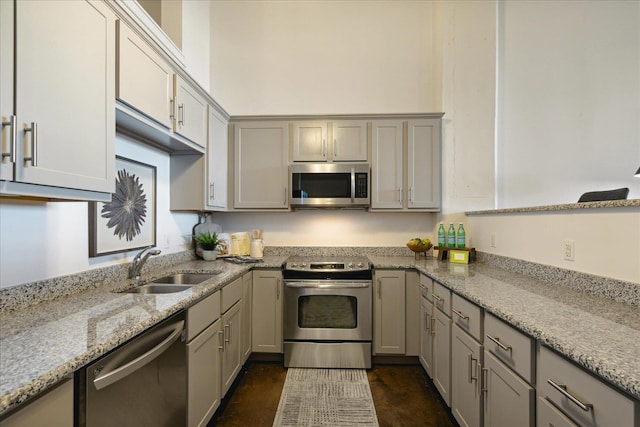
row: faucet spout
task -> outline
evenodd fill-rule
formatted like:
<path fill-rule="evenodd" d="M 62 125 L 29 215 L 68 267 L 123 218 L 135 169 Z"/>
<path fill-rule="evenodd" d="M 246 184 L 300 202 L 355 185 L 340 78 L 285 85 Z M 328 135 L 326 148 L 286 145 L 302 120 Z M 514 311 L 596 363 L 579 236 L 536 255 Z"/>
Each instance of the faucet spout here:
<path fill-rule="evenodd" d="M 129 279 L 140 280 L 141 270 L 144 264 L 150 256 L 160 254 L 161 251 L 154 248 L 153 244 L 142 249 L 133 259 L 129 268 Z"/>

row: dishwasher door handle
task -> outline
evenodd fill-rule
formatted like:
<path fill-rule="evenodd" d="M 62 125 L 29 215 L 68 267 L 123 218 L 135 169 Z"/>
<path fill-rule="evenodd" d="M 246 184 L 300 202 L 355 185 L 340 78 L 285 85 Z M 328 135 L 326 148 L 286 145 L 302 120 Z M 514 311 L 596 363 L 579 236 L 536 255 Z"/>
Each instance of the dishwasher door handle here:
<path fill-rule="evenodd" d="M 134 372 L 138 369 L 144 366 L 159 356 L 165 351 L 181 336 L 184 326 L 184 320 L 179 321 L 181 322 L 176 323 L 172 331 L 169 336 L 152 349 L 133 360 L 109 372 L 103 374 L 95 378 L 93 382 L 97 390 L 102 389 L 120 380 Z"/>

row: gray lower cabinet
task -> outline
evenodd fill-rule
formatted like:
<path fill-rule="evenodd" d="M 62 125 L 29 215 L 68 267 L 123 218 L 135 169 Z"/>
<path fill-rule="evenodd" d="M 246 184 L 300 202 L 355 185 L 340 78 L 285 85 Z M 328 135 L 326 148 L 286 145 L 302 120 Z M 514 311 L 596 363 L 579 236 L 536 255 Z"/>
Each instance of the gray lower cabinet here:
<path fill-rule="evenodd" d="M 73 425 L 74 413 L 74 393 L 73 380 L 69 379 L 62 382 L 23 406 L 5 418 L 0 420 L 0 426 L 7 427 L 41 426 L 54 427 L 67 427 Z"/>
<path fill-rule="evenodd" d="M 221 395 L 220 367 L 221 363 L 222 331 L 221 325 L 222 321 L 218 319 L 195 338 L 187 344 L 188 362 L 188 383 L 187 397 L 188 401 L 187 426 L 205 426 L 220 405 Z"/>
<path fill-rule="evenodd" d="M 462 427 L 480 427 L 482 423 L 482 394 L 480 378 L 483 346 L 461 329 L 458 325 L 453 325 L 452 330 L 451 373 L 451 409 L 455 418 Z"/>
<path fill-rule="evenodd" d="M 434 321 L 433 316 L 433 304 L 423 295 L 421 295 L 420 300 L 420 348 L 419 359 L 421 364 L 429 376 L 433 377 L 433 340 L 432 325 Z"/>
<path fill-rule="evenodd" d="M 192 306 L 187 311 L 187 427 L 204 426 L 211 419 L 215 411 L 219 407 L 222 395 L 221 390 L 221 355 L 223 347 L 222 324 L 220 319 L 221 305 L 221 292 L 215 292 Z"/>
<path fill-rule="evenodd" d="M 434 337 L 433 344 L 433 370 L 432 378 L 435 385 L 447 405 L 451 406 L 451 318 L 438 309 L 434 309 L 433 321 L 432 325 Z"/>
<path fill-rule="evenodd" d="M 241 339 L 242 323 L 242 302 L 238 301 L 227 311 L 222 316 L 223 339 L 222 368 L 222 396 L 226 394 L 239 372 L 242 365 Z"/>
<path fill-rule="evenodd" d="M 405 354 L 406 349 L 405 336 L 405 270 L 375 270 L 374 275 L 373 320 L 373 338 L 374 354 Z"/>
<path fill-rule="evenodd" d="M 539 349 L 538 360 L 538 371 L 537 388 L 539 400 L 544 400 L 546 404 L 538 406 L 538 426 L 551 425 L 578 425 L 586 427 L 597 427 L 612 426 L 628 427 L 639 426 L 640 402 L 615 389 L 560 355 L 541 345 Z M 564 423 L 547 422 L 546 419 L 561 419 Z"/>
<path fill-rule="evenodd" d="M 252 335 L 251 331 L 252 325 L 252 288 L 253 276 L 252 272 L 248 272 L 243 276 L 242 281 L 243 292 L 242 301 L 242 309 L 243 315 L 242 324 L 242 365 L 246 362 L 252 351 Z"/>
<path fill-rule="evenodd" d="M 484 375 L 483 387 L 484 397 L 484 427 L 525 427 L 534 425 L 534 409 L 535 389 L 503 364 L 491 352 L 484 350 L 484 366 L 482 374 Z"/>
<path fill-rule="evenodd" d="M 283 353 L 283 283 L 281 270 L 253 270 L 252 296 L 253 300 L 252 313 L 252 351 L 258 353 Z"/>
<path fill-rule="evenodd" d="M 578 425 L 571 420 L 548 400 L 544 398 L 539 398 L 537 402 L 537 427 L 578 427 Z"/>

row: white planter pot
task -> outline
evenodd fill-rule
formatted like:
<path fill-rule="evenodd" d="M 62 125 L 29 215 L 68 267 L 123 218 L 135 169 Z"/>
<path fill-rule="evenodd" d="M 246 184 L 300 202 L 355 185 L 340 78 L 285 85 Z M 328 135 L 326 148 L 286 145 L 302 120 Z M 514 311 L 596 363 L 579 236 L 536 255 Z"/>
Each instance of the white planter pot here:
<path fill-rule="evenodd" d="M 212 261 L 216 260 L 217 256 L 219 252 L 218 250 L 201 250 L 202 256 L 204 260 L 208 261 Z"/>

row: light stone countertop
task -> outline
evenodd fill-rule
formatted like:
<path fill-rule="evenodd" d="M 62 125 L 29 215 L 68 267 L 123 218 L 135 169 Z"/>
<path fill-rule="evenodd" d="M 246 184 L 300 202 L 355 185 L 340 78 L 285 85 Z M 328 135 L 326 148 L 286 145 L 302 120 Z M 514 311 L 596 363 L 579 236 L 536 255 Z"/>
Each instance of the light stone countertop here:
<path fill-rule="evenodd" d="M 456 293 L 475 303 L 570 359 L 640 400 L 640 307 L 588 294 L 559 285 L 555 285 L 527 276 L 513 273 L 481 263 L 453 264 L 429 258 L 417 261 L 409 257 L 391 257 L 378 256 L 369 258 L 376 268 L 414 268 L 441 283 Z"/>
<path fill-rule="evenodd" d="M 238 265 L 225 262 L 185 261 L 155 269 L 149 279 L 177 272 L 217 272 L 216 277 L 181 293 L 148 295 L 113 293 L 133 285 L 124 279 L 20 309 L 5 309 L 0 316 L 0 415 L 70 375 L 76 370 L 178 311 L 187 307 L 231 282 L 253 268 L 280 268 L 289 255 L 265 256 L 263 263 Z M 396 268 L 417 269 L 508 322 L 640 400 L 640 307 L 588 294 L 481 263 L 456 266 L 430 258 L 417 261 L 411 256 L 368 255 L 375 268 Z"/>
<path fill-rule="evenodd" d="M 189 261 L 157 269 L 147 279 L 153 279 L 178 272 L 217 273 L 213 278 L 182 292 L 167 294 L 154 294 L 118 293 L 114 292 L 135 286 L 129 280 L 118 281 L 108 286 L 104 286 L 12 311 L 7 310 L 0 315 L 0 415 L 72 374 L 78 369 L 175 313 L 191 305 L 241 276 L 252 268 L 280 268 L 287 257 L 266 257 L 260 264 L 234 264 L 220 260 L 212 262 L 200 261 Z"/>

